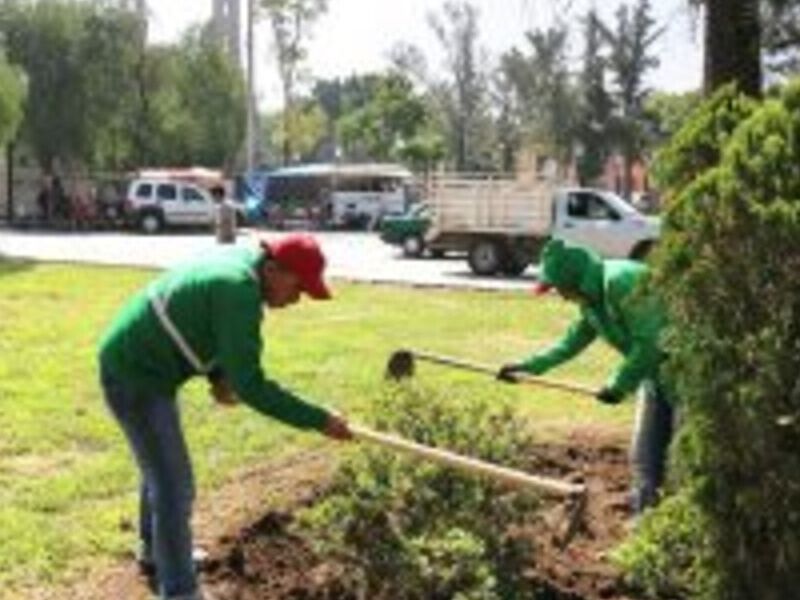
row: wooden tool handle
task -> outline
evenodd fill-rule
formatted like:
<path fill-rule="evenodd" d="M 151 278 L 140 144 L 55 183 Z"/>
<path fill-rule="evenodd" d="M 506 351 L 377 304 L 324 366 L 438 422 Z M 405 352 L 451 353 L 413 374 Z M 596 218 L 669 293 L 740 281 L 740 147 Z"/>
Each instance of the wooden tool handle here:
<path fill-rule="evenodd" d="M 410 352 L 413 356 L 419 359 L 438 364 L 460 368 L 471 371 L 494 375 L 498 372 L 498 368 L 487 365 L 434 354 L 428 352 L 415 350 Z M 545 377 L 524 374 L 520 374 L 515 376 L 520 383 L 534 385 L 578 393 L 594 397 L 597 393 L 597 390 L 581 384 L 557 380 Z"/>
<path fill-rule="evenodd" d="M 542 491 L 565 496 L 579 496 L 584 495 L 586 489 L 584 485 L 572 484 L 559 480 L 534 475 L 458 454 L 450 451 L 421 444 L 393 435 L 380 432 L 361 426 L 351 424 L 350 429 L 356 438 L 368 441 L 390 448 L 401 451 L 442 464 L 469 472 L 482 475 L 519 487 L 530 487 Z"/>

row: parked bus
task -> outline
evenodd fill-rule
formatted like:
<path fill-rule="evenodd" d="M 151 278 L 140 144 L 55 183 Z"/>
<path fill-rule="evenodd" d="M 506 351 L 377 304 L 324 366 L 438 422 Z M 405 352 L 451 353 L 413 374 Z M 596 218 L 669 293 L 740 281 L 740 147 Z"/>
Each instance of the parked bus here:
<path fill-rule="evenodd" d="M 365 164 L 339 164 L 325 163 L 294 166 L 278 169 L 269 173 L 265 179 L 264 194 L 265 211 L 269 225 L 280 227 L 306 227 L 356 229 L 374 229 L 385 215 L 402 214 L 413 199 L 413 174 L 402 165 L 373 163 Z"/>

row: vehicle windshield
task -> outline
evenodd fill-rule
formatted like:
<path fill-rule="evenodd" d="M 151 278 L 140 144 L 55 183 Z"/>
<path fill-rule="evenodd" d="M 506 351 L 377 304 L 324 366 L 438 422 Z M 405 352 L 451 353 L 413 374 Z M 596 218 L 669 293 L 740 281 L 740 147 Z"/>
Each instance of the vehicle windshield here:
<path fill-rule="evenodd" d="M 619 212 L 628 215 L 634 215 L 639 214 L 637 210 L 620 196 L 612 192 L 604 191 L 600 194 L 611 207 Z"/>
<path fill-rule="evenodd" d="M 414 216 L 421 217 L 427 216 L 430 207 L 426 204 L 421 203 L 413 206 L 410 211 L 410 215 Z"/>

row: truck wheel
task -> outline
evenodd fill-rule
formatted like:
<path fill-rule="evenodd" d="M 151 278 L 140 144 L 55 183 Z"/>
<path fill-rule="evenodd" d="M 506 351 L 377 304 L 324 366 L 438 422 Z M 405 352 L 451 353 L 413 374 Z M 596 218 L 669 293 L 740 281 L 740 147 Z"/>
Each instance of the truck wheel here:
<path fill-rule="evenodd" d="M 424 242 L 419 235 L 410 235 L 403 240 L 402 248 L 404 256 L 411 258 L 417 258 L 423 255 L 424 249 Z"/>
<path fill-rule="evenodd" d="M 152 212 L 142 214 L 139 221 L 140 228 L 144 233 L 151 234 L 158 233 L 163 227 L 163 219 L 159 214 Z"/>
<path fill-rule="evenodd" d="M 653 247 L 653 242 L 648 240 L 648 241 L 639 242 L 630 253 L 630 258 L 634 260 L 641 261 L 647 260 L 646 259 Z"/>
<path fill-rule="evenodd" d="M 494 275 L 501 267 L 503 260 L 503 250 L 501 245 L 494 241 L 490 240 L 483 240 L 477 242 L 470 248 L 468 256 L 468 262 L 471 269 L 475 274 L 484 276 L 489 275 Z"/>
<path fill-rule="evenodd" d="M 530 263 L 530 262 L 518 257 L 508 256 L 504 261 L 501 268 L 503 274 L 515 277 L 519 276 L 523 273 Z"/>

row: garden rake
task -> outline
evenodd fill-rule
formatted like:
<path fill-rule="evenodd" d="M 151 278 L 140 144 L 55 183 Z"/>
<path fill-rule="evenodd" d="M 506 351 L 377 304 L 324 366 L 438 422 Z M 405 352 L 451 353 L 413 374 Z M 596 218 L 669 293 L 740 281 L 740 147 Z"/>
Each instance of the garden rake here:
<path fill-rule="evenodd" d="M 402 349 L 394 352 L 389 358 L 386 368 L 386 378 L 398 380 L 414 376 L 416 359 L 444 366 L 495 376 L 499 368 L 431 353 L 426 351 L 406 349 Z M 516 382 L 577 393 L 594 397 L 598 391 L 585 385 L 538 376 L 520 374 L 513 377 Z"/>
<path fill-rule="evenodd" d="M 487 477 L 513 487 L 534 489 L 541 493 L 563 497 L 567 500 L 565 515 L 560 531 L 556 535 L 558 544 L 562 549 L 566 547 L 580 528 L 587 503 L 587 489 L 585 485 L 572 483 L 562 480 L 531 474 L 459 454 L 448 450 L 422 444 L 397 436 L 378 431 L 362 426 L 351 424 L 350 429 L 356 439 L 367 441 L 420 458 L 473 474 Z"/>

